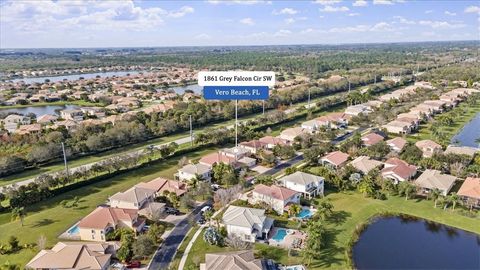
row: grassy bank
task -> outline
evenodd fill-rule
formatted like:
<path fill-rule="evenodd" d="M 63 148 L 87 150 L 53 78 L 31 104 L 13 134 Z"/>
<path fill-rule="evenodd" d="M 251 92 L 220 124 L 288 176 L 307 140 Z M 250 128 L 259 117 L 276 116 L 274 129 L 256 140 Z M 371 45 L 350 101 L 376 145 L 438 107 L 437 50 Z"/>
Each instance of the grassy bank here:
<path fill-rule="evenodd" d="M 406 200 L 402 197 L 393 196 L 384 201 L 365 198 L 360 194 L 356 192 L 349 192 L 347 193 L 331 193 L 326 196 L 331 201 L 334 206 L 335 213 L 329 221 L 326 239 L 325 241 L 326 245 L 320 257 L 313 261 L 312 265 L 307 269 L 349 269 L 347 254 L 347 250 L 348 244 L 358 225 L 367 222 L 370 218 L 375 216 L 380 213 L 389 212 L 396 212 L 430 220 L 480 234 L 480 219 L 469 218 L 454 212 L 433 207 L 433 202 L 424 200 Z M 280 263 L 289 265 L 305 263 L 299 254 L 295 254 L 288 256 L 287 250 L 269 247 L 263 244 L 256 244 L 254 248 L 255 252 L 260 256 L 273 259 Z M 198 263 L 198 258 L 201 258 L 200 262 L 204 262 L 206 253 L 228 251 L 222 248 L 209 246 L 199 237 L 195 243 L 188 257 L 187 265 Z"/>

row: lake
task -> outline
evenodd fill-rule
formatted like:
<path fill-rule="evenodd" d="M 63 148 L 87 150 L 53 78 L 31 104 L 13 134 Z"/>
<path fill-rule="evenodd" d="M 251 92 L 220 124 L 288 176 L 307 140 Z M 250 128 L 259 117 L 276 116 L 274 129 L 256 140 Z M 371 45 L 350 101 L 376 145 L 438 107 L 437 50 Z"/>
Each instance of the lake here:
<path fill-rule="evenodd" d="M 451 140 L 452 144 L 457 144 L 462 146 L 479 147 L 479 145 L 476 141 L 476 139 L 480 138 L 480 113 L 477 113 L 475 117 L 463 127 L 461 131 L 457 134 Z"/>
<path fill-rule="evenodd" d="M 0 114 L 13 112 L 16 113 L 25 115 L 29 113 L 34 113 L 37 117 L 46 114 L 55 114 L 59 115 L 58 112 L 59 110 L 70 109 L 76 109 L 80 107 L 76 105 L 47 105 L 45 106 L 32 106 L 17 108 L 0 109 Z"/>
<path fill-rule="evenodd" d="M 480 269 L 480 236 L 469 232 L 425 220 L 406 217 L 383 217 L 377 219 L 365 229 L 353 249 L 353 259 L 357 269 Z"/>
<path fill-rule="evenodd" d="M 109 72 L 102 72 L 90 73 L 70 75 L 49 76 L 43 77 L 30 77 L 28 78 L 14 79 L 10 81 L 14 82 L 23 81 L 28 84 L 35 83 L 43 83 L 47 78 L 51 82 L 55 82 L 62 81 L 65 79 L 70 81 L 79 80 L 81 76 L 85 79 L 90 79 L 99 76 L 103 78 L 116 76 L 118 77 L 125 76 L 128 74 L 135 75 L 141 72 L 139 71 L 113 71 Z"/>
<path fill-rule="evenodd" d="M 182 94 L 187 90 L 190 90 L 197 94 L 202 94 L 203 87 L 197 84 L 194 84 L 185 86 L 180 86 L 170 87 L 165 90 L 172 90 L 176 93 L 181 95 Z"/>

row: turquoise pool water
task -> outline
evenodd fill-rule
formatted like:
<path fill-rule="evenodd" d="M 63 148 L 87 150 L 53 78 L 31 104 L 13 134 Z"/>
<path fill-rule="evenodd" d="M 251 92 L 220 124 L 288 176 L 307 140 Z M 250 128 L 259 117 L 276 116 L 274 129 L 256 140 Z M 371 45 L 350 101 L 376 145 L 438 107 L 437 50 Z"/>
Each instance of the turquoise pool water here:
<path fill-rule="evenodd" d="M 79 234 L 79 230 L 78 225 L 76 225 L 74 226 L 67 231 L 68 234 L 71 235 L 75 235 Z"/>
<path fill-rule="evenodd" d="M 302 209 L 300 213 L 296 215 L 298 216 L 297 217 L 304 219 L 307 219 L 311 217 L 312 215 L 312 211 L 309 209 Z"/>
<path fill-rule="evenodd" d="M 287 234 L 286 229 L 277 229 L 276 233 L 272 238 L 273 240 L 278 241 L 278 242 L 283 241 L 283 240 Z"/>

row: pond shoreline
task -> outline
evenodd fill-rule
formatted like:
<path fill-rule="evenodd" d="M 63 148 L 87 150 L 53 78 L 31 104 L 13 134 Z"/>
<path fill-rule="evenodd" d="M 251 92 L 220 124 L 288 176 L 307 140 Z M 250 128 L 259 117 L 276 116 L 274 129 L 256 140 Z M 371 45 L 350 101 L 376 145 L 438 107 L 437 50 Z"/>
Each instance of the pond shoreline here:
<path fill-rule="evenodd" d="M 355 263 L 353 254 L 353 250 L 355 246 L 361 238 L 361 236 L 369 226 L 378 221 L 384 218 L 398 218 L 411 220 L 416 221 L 423 221 L 440 225 L 446 227 L 454 229 L 463 231 L 480 237 L 480 234 L 472 231 L 443 223 L 415 215 L 402 213 L 400 212 L 384 211 L 373 215 L 363 222 L 358 224 L 352 234 L 347 244 L 346 249 L 346 258 L 347 266 L 352 269 L 358 269 Z"/>

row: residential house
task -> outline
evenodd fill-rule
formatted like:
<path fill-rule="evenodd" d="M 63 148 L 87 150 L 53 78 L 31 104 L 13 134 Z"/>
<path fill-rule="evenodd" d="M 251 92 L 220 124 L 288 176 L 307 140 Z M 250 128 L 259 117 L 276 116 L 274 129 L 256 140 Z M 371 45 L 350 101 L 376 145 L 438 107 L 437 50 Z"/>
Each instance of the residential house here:
<path fill-rule="evenodd" d="M 25 116 L 21 115 L 11 114 L 9 115 L 3 119 L 3 123 L 4 129 L 11 133 L 15 131 L 20 125 L 27 125 L 31 123 L 31 121 L 30 117 Z"/>
<path fill-rule="evenodd" d="M 58 116 L 50 114 L 44 114 L 46 115 L 42 115 L 36 118 L 37 122 L 38 123 L 46 125 L 54 123 L 58 118 Z"/>
<path fill-rule="evenodd" d="M 480 207 L 480 178 L 467 177 L 465 180 L 457 193 L 467 205 L 471 205 L 474 207 Z"/>
<path fill-rule="evenodd" d="M 267 263 L 265 259 L 257 259 L 254 255 L 253 250 L 241 250 L 243 251 L 238 251 L 223 253 L 207 253 L 205 256 L 205 263 L 200 263 L 200 270 L 268 270 Z"/>
<path fill-rule="evenodd" d="M 265 209 L 259 209 L 235 206 L 231 205 L 226 210 L 222 218 L 222 223 L 225 227 L 228 235 L 240 237 L 244 241 L 254 243 L 258 239 L 266 239 L 273 225 L 274 220 L 265 216 Z"/>
<path fill-rule="evenodd" d="M 203 156 L 199 161 L 199 163 L 207 166 L 211 168 L 216 164 L 218 163 L 222 163 L 233 166 L 233 167 L 237 167 L 239 166 L 237 162 L 234 157 L 231 157 L 224 154 L 220 151 L 213 153 Z"/>
<path fill-rule="evenodd" d="M 410 122 L 405 122 L 401 121 L 395 120 L 381 126 L 385 129 L 388 131 L 386 132 L 397 134 L 408 134 L 412 132 L 413 128 Z"/>
<path fill-rule="evenodd" d="M 324 192 L 324 178 L 319 176 L 298 171 L 294 173 L 283 177 L 278 180 L 282 185 L 288 189 L 296 191 L 302 193 L 306 197 L 310 198 L 318 196 L 323 196 Z"/>
<path fill-rule="evenodd" d="M 287 188 L 274 185 L 270 186 L 259 184 L 254 189 L 252 192 L 252 203 L 254 204 L 263 202 L 270 207 L 279 214 L 283 214 L 285 207 L 289 204 L 300 204 L 300 193 L 296 191 Z"/>
<path fill-rule="evenodd" d="M 139 232 L 142 230 L 145 224 L 145 219 L 139 218 L 137 210 L 99 206 L 95 210 L 85 217 L 81 219 L 77 226 L 78 226 L 80 238 L 81 240 L 105 242 L 106 240 L 106 236 L 108 232 L 121 228 L 127 228 Z"/>
<path fill-rule="evenodd" d="M 397 158 L 389 158 L 384 164 L 384 168 L 380 171 L 383 178 L 392 180 L 396 184 L 403 181 L 407 181 L 411 179 L 416 175 L 417 171 L 417 167 Z"/>
<path fill-rule="evenodd" d="M 66 109 L 68 110 L 64 110 L 60 111 L 60 117 L 66 120 L 80 121 L 84 119 L 84 114 L 82 110 L 78 109 Z"/>
<path fill-rule="evenodd" d="M 362 143 L 365 146 L 371 146 L 376 144 L 384 140 L 384 137 L 376 133 L 370 133 L 361 137 Z"/>
<path fill-rule="evenodd" d="M 418 141 L 414 144 L 422 151 L 423 155 L 423 157 L 432 157 L 434 153 L 437 153 L 442 151 L 442 146 L 435 142 L 431 140 L 420 140 L 422 141 Z"/>
<path fill-rule="evenodd" d="M 134 209 L 140 210 L 147 202 L 152 201 L 156 191 L 152 189 L 135 186 L 124 192 L 119 192 L 110 197 L 109 200 L 110 206 L 115 208 Z"/>
<path fill-rule="evenodd" d="M 382 162 L 369 158 L 371 157 L 365 156 L 359 156 L 349 163 L 354 167 L 354 168 L 361 172 L 365 175 L 369 173 L 369 172 L 374 169 L 379 168 L 384 164 Z"/>
<path fill-rule="evenodd" d="M 283 130 L 279 136 L 279 138 L 283 139 L 290 142 L 293 142 L 295 138 L 303 134 L 308 132 L 309 131 L 301 127 L 293 127 L 295 128 L 290 128 Z"/>
<path fill-rule="evenodd" d="M 353 116 L 357 116 L 361 114 L 363 115 L 367 115 L 373 111 L 371 107 L 365 104 L 359 104 L 355 105 L 349 106 L 345 109 L 345 114 Z"/>
<path fill-rule="evenodd" d="M 190 181 L 190 180 L 195 178 L 198 174 L 202 179 L 206 181 L 210 181 L 211 179 L 211 167 L 200 163 L 196 163 L 198 164 L 188 164 L 179 169 L 176 175 L 177 178 L 181 181 Z"/>
<path fill-rule="evenodd" d="M 186 184 L 182 182 L 178 181 L 171 180 L 159 177 L 155 179 L 148 182 L 142 182 L 136 185 L 135 186 L 135 187 L 143 189 L 147 189 L 153 191 L 157 197 L 163 195 L 166 191 L 170 193 L 174 193 L 178 196 L 181 196 L 187 192 Z"/>
<path fill-rule="evenodd" d="M 97 118 L 102 118 L 106 116 L 105 111 L 103 108 L 97 107 L 82 107 L 81 110 L 84 114 L 85 115 L 89 116 L 93 116 Z"/>
<path fill-rule="evenodd" d="M 440 171 L 427 169 L 414 181 L 417 186 L 421 189 L 423 193 L 427 193 L 432 190 L 436 189 L 440 190 L 442 195 L 446 196 L 454 185 L 457 178 L 454 176 L 443 174 Z"/>
<path fill-rule="evenodd" d="M 260 138 L 259 141 L 266 144 L 266 148 L 268 149 L 272 149 L 277 145 L 290 145 L 292 144 L 288 141 L 278 137 L 267 136 L 263 136 L 265 137 Z"/>
<path fill-rule="evenodd" d="M 335 151 L 329 153 L 320 159 L 320 163 L 327 166 L 337 169 L 343 166 L 347 163 L 349 156 L 349 155 L 340 151 Z"/>
<path fill-rule="evenodd" d="M 29 134 L 36 134 L 41 132 L 42 131 L 42 127 L 41 124 L 35 123 L 37 124 L 22 125 L 16 130 L 15 131 L 16 134 L 24 135 Z"/>
<path fill-rule="evenodd" d="M 407 143 L 407 142 L 404 138 L 400 137 L 396 137 L 386 141 L 387 145 L 391 148 L 391 150 L 398 153 L 401 152 Z"/>
<path fill-rule="evenodd" d="M 85 269 L 94 270 L 108 270 L 110 265 L 112 254 L 115 253 L 117 247 L 114 245 L 106 243 L 71 242 L 58 242 L 51 250 L 43 249 L 25 265 L 27 269 L 42 270 L 81 270 Z"/>
<path fill-rule="evenodd" d="M 259 140 L 250 140 L 252 141 L 243 142 L 239 143 L 239 147 L 244 149 L 248 151 L 252 154 L 257 154 L 258 151 L 262 150 L 267 148 L 268 144 Z"/>
<path fill-rule="evenodd" d="M 448 145 L 444 153 L 447 154 L 467 155 L 468 156 L 472 158 L 476 155 L 475 154 L 480 152 L 480 149 L 478 148 L 471 147 L 465 146 L 460 146 Z"/>

